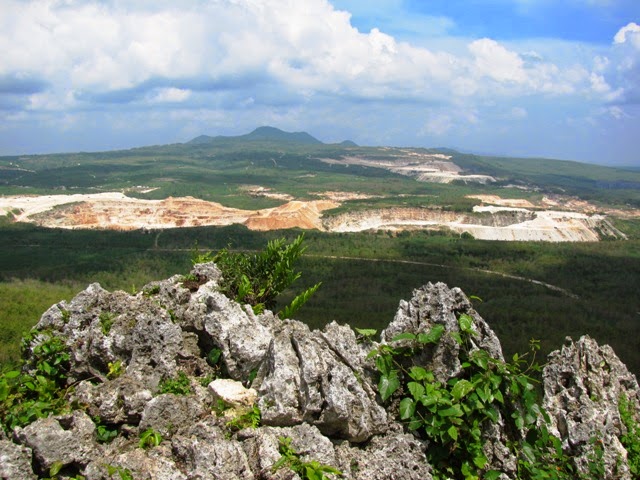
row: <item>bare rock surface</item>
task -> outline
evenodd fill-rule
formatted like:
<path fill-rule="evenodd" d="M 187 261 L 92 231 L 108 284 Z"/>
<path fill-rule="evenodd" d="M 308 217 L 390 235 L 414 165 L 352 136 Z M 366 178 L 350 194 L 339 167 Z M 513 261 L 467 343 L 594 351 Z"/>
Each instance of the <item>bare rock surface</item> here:
<path fill-rule="evenodd" d="M 410 361 L 428 368 L 443 383 L 461 374 L 460 347 L 452 335 L 460 331 L 459 318 L 464 314 L 473 319 L 472 349 L 483 349 L 496 359 L 502 359 L 501 344 L 487 323 L 479 316 L 461 290 L 433 283 L 415 290 L 410 301 L 401 301 L 395 318 L 381 334 L 382 343 L 361 340 L 350 327 L 331 322 L 319 331 L 294 320 L 282 320 L 269 311 L 256 316 L 249 306 L 237 304 L 219 292 L 220 271 L 212 264 L 197 265 L 188 277 L 178 276 L 149 284 L 138 293 L 109 292 L 94 283 L 69 302 L 61 302 L 45 312 L 29 340 L 26 354 L 33 354 L 51 335 L 63 340 L 70 355 L 66 391 L 69 413 L 41 418 L 0 437 L 0 478 L 30 479 L 49 475 L 51 467 L 60 467 L 61 478 L 110 479 L 130 475 L 137 479 L 299 479 L 298 475 L 285 465 L 278 469 L 273 466 L 282 458 L 284 438 L 301 462 L 314 462 L 341 470 L 343 479 L 431 479 L 433 470 L 426 459 L 429 444 L 407 430 L 379 398 L 374 361 L 367 355 L 380 345 L 399 343 L 391 340 L 399 333 L 425 333 L 438 324 L 445 328 L 441 341 L 415 352 Z M 553 419 L 553 427 L 581 469 L 590 458 L 589 442 L 596 433 L 607 450 L 606 465 L 613 478 L 630 478 L 624 449 L 619 440 L 624 431 L 617 406 L 622 394 L 640 412 L 637 382 L 611 350 L 585 338 L 555 353 L 545 371 L 545 407 Z M 512 439 L 501 418 L 482 433 L 489 465 L 502 472 L 501 479 L 516 478 L 516 461 L 506 444 Z M 254 404 L 260 408 L 260 426 L 251 429 L 245 415 L 255 415 Z M 140 444 L 145 431 L 158 434 L 153 445 Z M 116 438 L 105 439 L 105 430 Z"/>
<path fill-rule="evenodd" d="M 598 456 L 594 448 L 602 448 L 606 478 L 632 478 L 625 461 L 627 454 L 619 439 L 626 431 L 620 416 L 619 405 L 623 397 L 629 402 L 633 411 L 640 412 L 640 389 L 635 377 L 619 359 L 609 346 L 600 346 L 590 337 L 584 336 L 574 343 L 569 337 L 562 349 L 551 353 L 548 365 L 544 368 L 544 407 L 550 415 L 558 436 L 562 439 L 566 450 L 573 456 L 581 473 L 589 474 L 589 463 Z"/>

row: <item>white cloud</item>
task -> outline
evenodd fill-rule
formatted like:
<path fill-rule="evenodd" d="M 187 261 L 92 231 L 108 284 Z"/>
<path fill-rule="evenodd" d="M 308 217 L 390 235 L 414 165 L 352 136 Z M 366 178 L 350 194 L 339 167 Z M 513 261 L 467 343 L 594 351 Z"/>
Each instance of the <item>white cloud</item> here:
<path fill-rule="evenodd" d="M 153 102 L 163 103 L 167 103 L 182 102 L 189 98 L 191 94 L 191 91 L 182 89 L 175 88 L 171 87 L 172 88 L 163 88 L 154 93 L 150 100 Z"/>
<path fill-rule="evenodd" d="M 619 44 L 628 42 L 634 46 L 635 48 L 640 49 L 640 26 L 634 22 L 632 22 L 627 25 L 619 30 L 614 37 L 614 43 Z"/>
<path fill-rule="evenodd" d="M 486 38 L 478 40 L 474 41 L 469 45 L 469 49 L 475 58 L 475 65 L 478 73 L 489 77 L 501 82 L 509 82 L 522 83 L 527 79 L 523 68 L 524 62 L 517 53 L 510 51 L 496 41 Z"/>

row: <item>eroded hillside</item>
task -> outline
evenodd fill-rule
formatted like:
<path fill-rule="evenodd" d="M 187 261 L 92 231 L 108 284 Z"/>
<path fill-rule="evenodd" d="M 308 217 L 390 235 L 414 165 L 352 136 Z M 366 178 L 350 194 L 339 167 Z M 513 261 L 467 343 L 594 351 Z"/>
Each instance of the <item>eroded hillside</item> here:
<path fill-rule="evenodd" d="M 104 229 L 127 230 L 242 224 L 253 230 L 273 230 L 293 228 L 312 229 L 334 232 L 353 232 L 369 230 L 446 229 L 459 234 L 466 233 L 483 240 L 572 242 L 597 241 L 603 238 L 624 238 L 624 234 L 616 229 L 603 214 L 595 214 L 585 201 L 577 211 L 562 211 L 558 209 L 543 209 L 543 205 L 537 206 L 526 200 L 504 199 L 494 196 L 485 196 L 481 200 L 489 205 L 475 206 L 473 212 L 453 212 L 438 208 L 384 208 L 356 211 L 326 217 L 323 212 L 341 206 L 341 201 L 352 198 L 350 194 L 338 192 L 327 192 L 322 199 L 310 201 L 291 200 L 274 208 L 255 210 L 242 210 L 190 197 L 149 200 L 131 198 L 119 192 L 79 195 L 17 196 L 0 198 L 0 209 L 11 213 L 15 221 L 36 223 L 41 226 L 74 229 Z M 279 195 L 262 188 L 261 194 Z"/>

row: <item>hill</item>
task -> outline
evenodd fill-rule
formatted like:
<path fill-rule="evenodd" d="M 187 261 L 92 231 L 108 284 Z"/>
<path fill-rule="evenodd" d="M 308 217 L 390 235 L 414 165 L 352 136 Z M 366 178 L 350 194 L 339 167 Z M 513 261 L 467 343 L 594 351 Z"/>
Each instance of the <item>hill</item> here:
<path fill-rule="evenodd" d="M 217 136 L 213 137 L 205 135 L 201 135 L 186 143 L 192 145 L 223 144 L 231 145 L 234 144 L 241 144 L 245 142 L 259 142 L 280 143 L 300 145 L 320 145 L 323 143 L 306 132 L 286 132 L 274 127 L 267 126 L 263 126 L 257 128 L 248 134 L 236 136 Z"/>

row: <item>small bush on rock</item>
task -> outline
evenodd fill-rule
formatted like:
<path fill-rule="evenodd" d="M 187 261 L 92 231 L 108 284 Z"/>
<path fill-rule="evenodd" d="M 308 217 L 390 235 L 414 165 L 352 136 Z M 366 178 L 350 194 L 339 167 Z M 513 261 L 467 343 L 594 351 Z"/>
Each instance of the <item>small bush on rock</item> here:
<path fill-rule="evenodd" d="M 299 235 L 292 243 L 286 244 L 285 239 L 271 240 L 264 250 L 256 254 L 250 254 L 242 252 L 232 252 L 227 249 L 223 249 L 214 256 L 213 260 L 221 271 L 223 277 L 220 284 L 221 291 L 231 298 L 240 303 L 251 305 L 255 313 L 259 314 L 266 309 L 273 309 L 276 304 L 276 297 L 300 277 L 301 273 L 295 270 L 294 265 L 306 249 L 301 245 L 305 236 Z M 281 318 L 288 318 L 303 305 L 318 288 L 321 284 L 316 284 L 299 295 L 279 313 Z"/>

